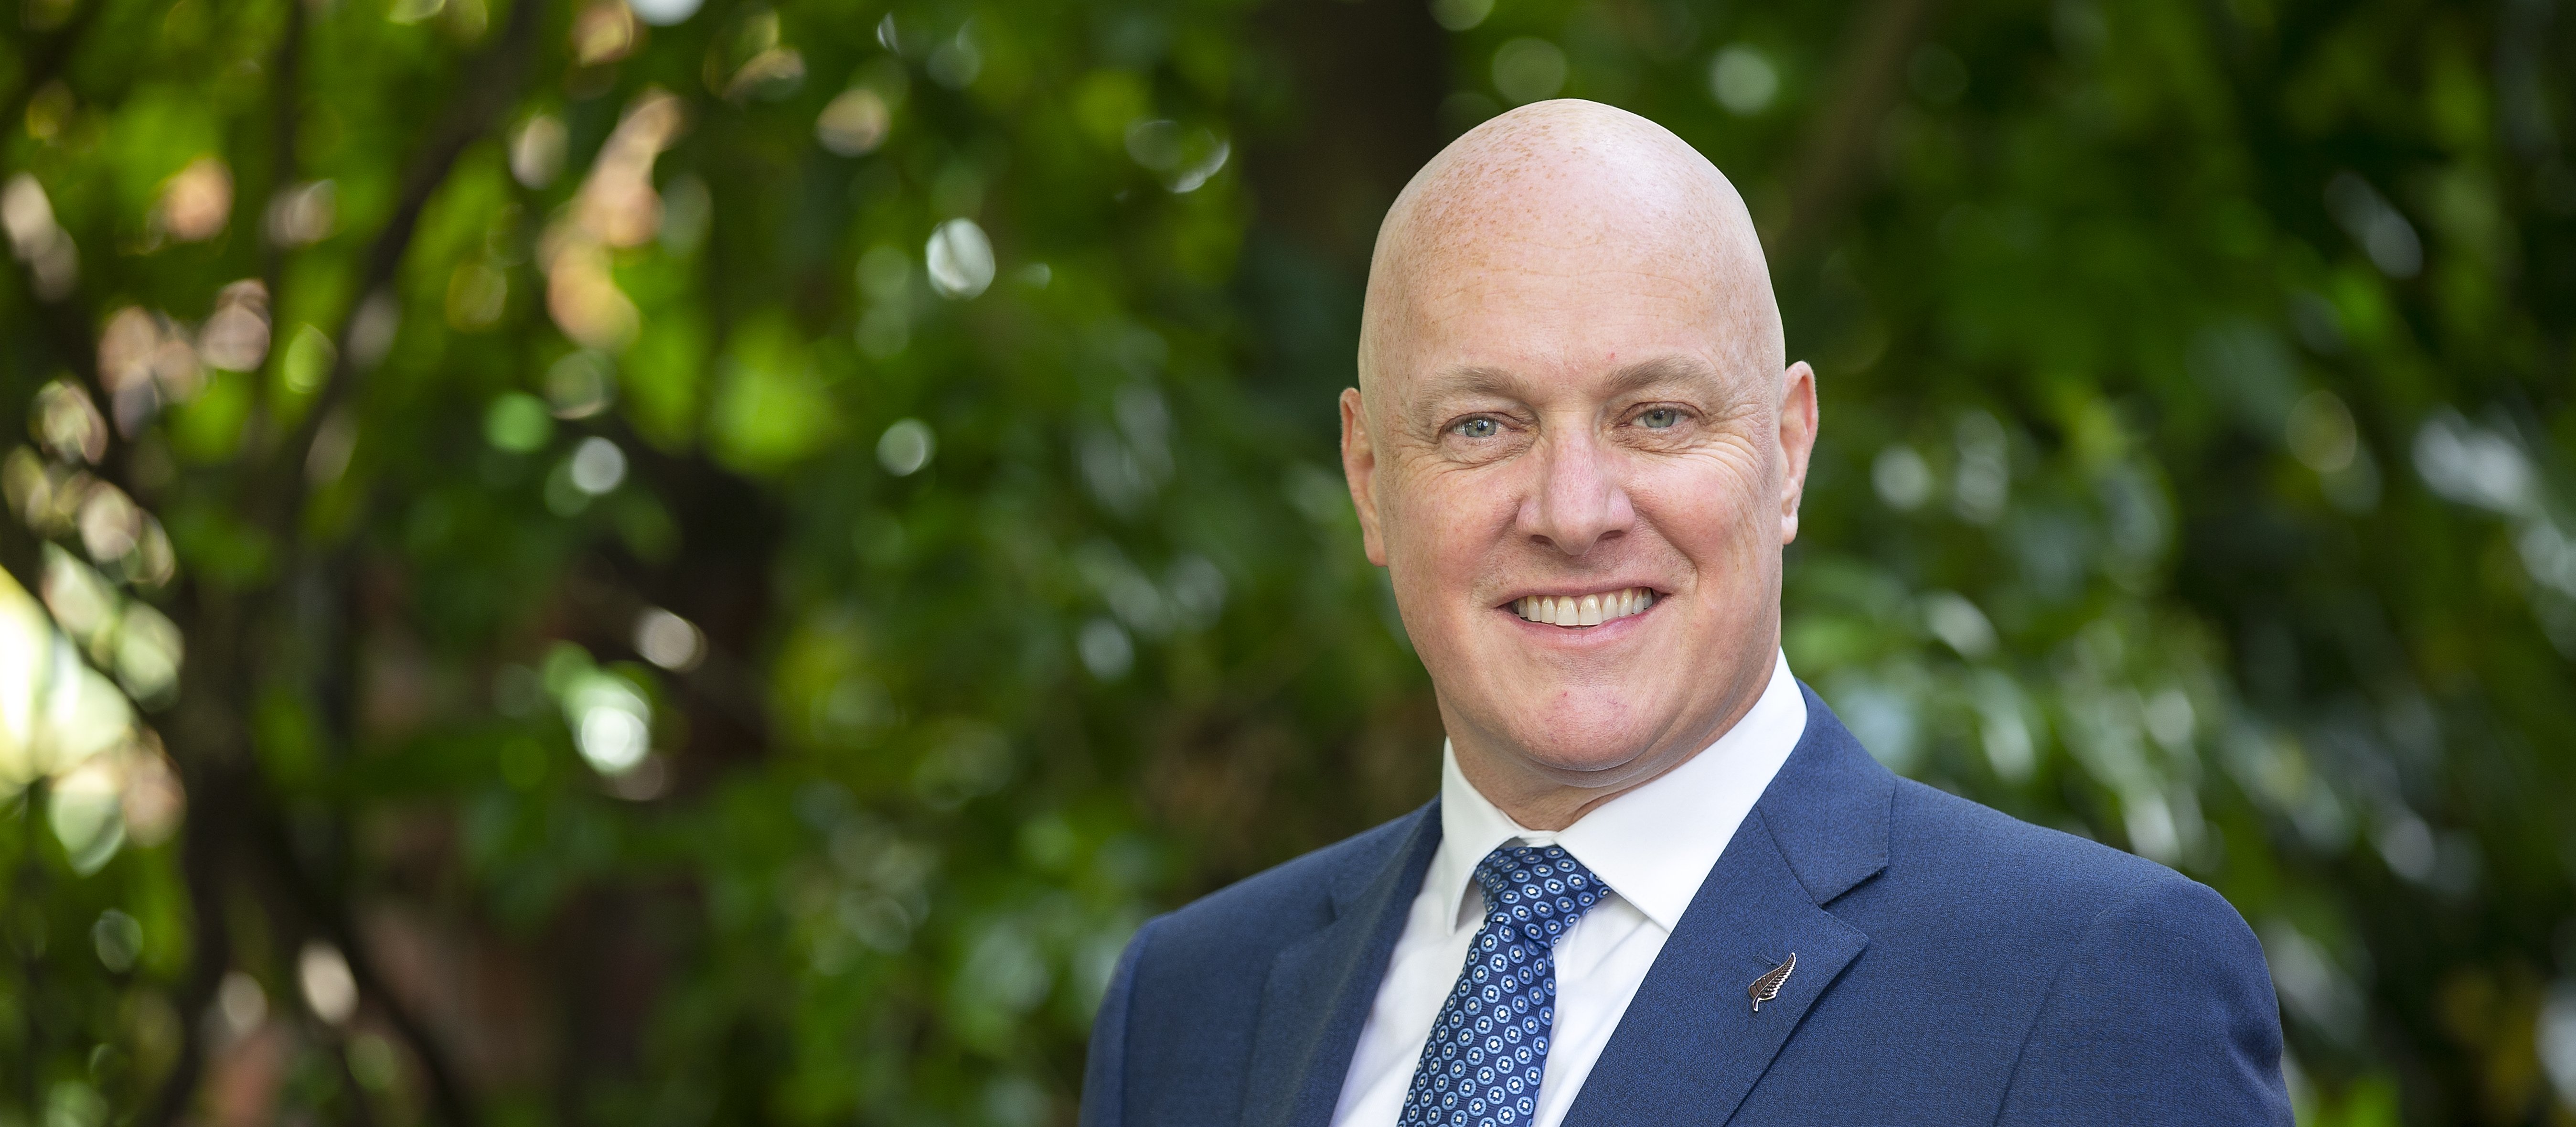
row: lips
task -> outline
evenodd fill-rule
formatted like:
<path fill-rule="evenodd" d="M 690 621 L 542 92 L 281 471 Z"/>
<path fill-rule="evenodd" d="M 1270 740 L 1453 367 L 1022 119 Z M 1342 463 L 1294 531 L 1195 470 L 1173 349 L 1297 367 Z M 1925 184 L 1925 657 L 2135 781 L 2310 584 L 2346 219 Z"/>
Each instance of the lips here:
<path fill-rule="evenodd" d="M 1572 628 L 1592 627 L 1644 612 L 1657 600 L 1651 588 L 1633 587 L 1612 592 L 1574 596 L 1529 596 L 1512 601 L 1509 608 L 1522 619 L 1532 622 Z"/>

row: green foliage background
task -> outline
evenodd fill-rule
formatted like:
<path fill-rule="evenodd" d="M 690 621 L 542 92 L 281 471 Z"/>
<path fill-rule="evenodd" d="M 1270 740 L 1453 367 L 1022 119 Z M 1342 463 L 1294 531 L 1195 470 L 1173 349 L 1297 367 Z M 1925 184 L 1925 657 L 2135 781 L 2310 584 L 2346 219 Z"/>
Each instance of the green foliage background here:
<path fill-rule="evenodd" d="M 0 281 L 0 398 L 17 430 L 0 562 L 78 645 L 56 651 L 134 696 L 141 728 L 73 757 L 20 723 L 32 668 L 0 662 L 8 971 L 0 974 L 0 1122 L 1069 1123 L 1089 1013 L 1118 948 L 1146 915 L 1413 807 L 1434 791 L 1438 723 L 1381 579 L 1363 561 L 1331 447 L 1370 235 L 1394 189 L 1447 138 L 1513 102 L 1562 93 L 1635 108 L 1695 143 L 1742 185 L 1765 231 L 1795 354 L 1819 369 L 1826 422 L 1787 590 L 1791 662 L 1898 769 L 2020 815 L 2157 857 L 2224 891 L 2262 934 L 2283 999 L 2303 1123 L 2576 1122 L 2576 767 L 2576 175 L 2568 160 L 2576 18 L 2549 0 L 1956 0 L 1777 5 L 1629 0 L 1077 0 L 1060 4 L 710 0 L 703 10 L 527 0 L 20 0 L 0 60 L 0 164 L 14 265 Z"/>

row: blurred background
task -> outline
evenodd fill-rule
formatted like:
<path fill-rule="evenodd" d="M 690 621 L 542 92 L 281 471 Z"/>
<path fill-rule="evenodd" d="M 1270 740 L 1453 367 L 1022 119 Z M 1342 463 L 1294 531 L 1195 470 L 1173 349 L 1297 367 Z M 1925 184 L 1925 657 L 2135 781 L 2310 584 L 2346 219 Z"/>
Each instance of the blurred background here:
<path fill-rule="evenodd" d="M 1632 107 L 1693 142 L 1741 185 L 1764 231 L 1796 355 L 1819 370 L 1826 421 L 1787 590 L 1789 657 L 1883 760 L 1915 778 L 2172 865 L 2226 893 L 2259 932 L 2279 989 L 2303 1124 L 2576 1124 L 2576 75 L 2576 14 L 2551 0 L 1846 0 L 1065 0 L 15 0 L 0 61 L 0 486 L 0 1124 L 1070 1124 L 1090 1011 L 1120 946 L 1146 916 L 1412 808 L 1435 792 L 1439 723 L 1380 576 L 1364 562 L 1333 449 L 1370 239 L 1394 191 L 1449 138 L 1511 105 L 1563 94 Z"/>

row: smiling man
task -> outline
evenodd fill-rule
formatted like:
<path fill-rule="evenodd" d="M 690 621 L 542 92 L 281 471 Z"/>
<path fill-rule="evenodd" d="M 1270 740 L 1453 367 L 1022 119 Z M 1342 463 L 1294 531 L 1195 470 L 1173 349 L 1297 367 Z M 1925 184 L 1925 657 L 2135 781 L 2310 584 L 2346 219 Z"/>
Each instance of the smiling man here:
<path fill-rule="evenodd" d="M 1388 568 L 1406 630 L 1431 675 L 1447 735 L 1440 799 L 1413 814 L 1220 891 L 1142 928 L 1123 957 L 1097 1018 L 1082 1112 L 1093 1127 L 1738 1124 L 2287 1124 L 2277 1009 L 2260 950 L 2239 916 L 2212 891 L 2156 864 L 2019 821 L 1887 773 L 1791 674 L 1780 646 L 1780 578 L 1819 421 L 1815 374 L 1789 362 L 1762 252 L 1739 196 L 1707 160 L 1651 121 L 1596 104 L 1559 100 L 1521 108 L 1473 130 L 1424 167 L 1389 210 L 1371 265 L 1355 389 L 1342 393 L 1343 461 L 1371 561 Z"/>

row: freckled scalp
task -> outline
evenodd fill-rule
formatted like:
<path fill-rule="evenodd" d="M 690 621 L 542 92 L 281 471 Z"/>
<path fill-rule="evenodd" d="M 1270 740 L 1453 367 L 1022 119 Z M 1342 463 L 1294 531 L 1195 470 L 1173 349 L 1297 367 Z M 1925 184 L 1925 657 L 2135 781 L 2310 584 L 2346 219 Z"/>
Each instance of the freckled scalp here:
<path fill-rule="evenodd" d="M 1634 270 L 1680 279 L 1699 294 L 1732 354 L 1724 358 L 1742 374 L 1775 376 L 1785 368 L 1785 345 L 1761 247 L 1739 193 L 1707 159 L 1664 128 L 1640 116 L 1596 103 L 1570 99 L 1535 103 L 1498 116 L 1457 139 L 1416 174 L 1389 210 L 1375 244 L 1366 294 L 1358 361 L 1360 388 L 1372 416 L 1397 345 L 1417 323 L 1424 300 L 1454 293 L 1479 273 L 1521 270 L 1567 249 L 1600 248 L 1635 259 Z"/>

